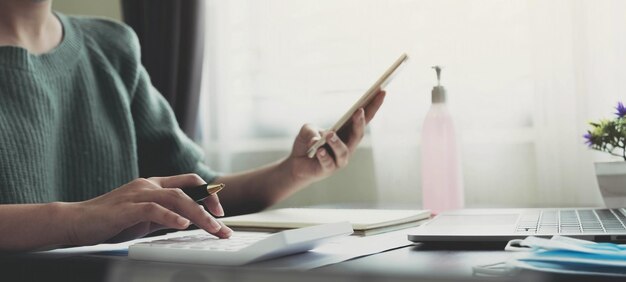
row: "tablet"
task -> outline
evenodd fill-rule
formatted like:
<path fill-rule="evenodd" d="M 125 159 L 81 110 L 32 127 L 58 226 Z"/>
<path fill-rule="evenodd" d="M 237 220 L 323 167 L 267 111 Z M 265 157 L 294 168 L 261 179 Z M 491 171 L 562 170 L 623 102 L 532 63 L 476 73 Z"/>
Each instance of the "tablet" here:
<path fill-rule="evenodd" d="M 329 130 L 336 132 L 345 124 L 358 109 L 368 105 L 373 98 L 379 91 L 384 89 L 394 76 L 396 72 L 403 63 L 408 60 L 408 55 L 404 52 L 382 75 L 357 101 Z M 310 158 L 314 157 L 317 150 L 326 143 L 325 138 L 322 138 L 312 145 L 307 152 L 307 156 Z"/>

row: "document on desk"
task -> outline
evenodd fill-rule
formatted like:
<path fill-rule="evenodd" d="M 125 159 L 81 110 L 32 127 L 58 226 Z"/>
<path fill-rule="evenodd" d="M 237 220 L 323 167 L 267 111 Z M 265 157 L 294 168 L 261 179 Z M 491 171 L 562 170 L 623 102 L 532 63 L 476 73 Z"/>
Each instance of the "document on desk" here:
<path fill-rule="evenodd" d="M 339 238 L 328 242 L 314 249 L 307 252 L 271 260 L 254 263 L 248 266 L 275 269 L 308 270 L 342 262 L 352 259 L 362 257 L 412 245 L 413 243 L 407 240 L 406 234 L 414 230 L 411 228 L 375 235 L 362 237 L 358 236 L 351 236 Z"/>
<path fill-rule="evenodd" d="M 330 240 L 310 251 L 276 259 L 251 264 L 249 266 L 278 269 L 297 269 L 306 270 L 378 253 L 412 244 L 405 236 L 412 230 L 407 228 L 421 224 L 430 215 L 428 211 L 418 210 L 379 210 L 357 209 L 284 209 L 272 210 L 254 214 L 222 219 L 226 224 L 235 227 L 254 227 L 263 232 L 302 227 L 339 221 L 350 221 L 357 235 L 369 235 L 364 237 L 358 236 L 348 236 Z M 46 255 L 61 256 L 84 255 L 99 255 L 114 256 L 120 259 L 126 259 L 128 254 L 128 246 L 140 242 L 181 237 L 195 231 L 180 231 L 156 237 L 144 238 L 117 244 L 104 244 L 93 246 L 69 248 L 43 252 Z"/>
<path fill-rule="evenodd" d="M 356 235 L 372 235 L 416 226 L 420 224 L 422 220 L 430 217 L 430 212 L 426 210 L 397 210 L 375 209 L 334 209 L 312 208 L 284 208 L 282 209 L 269 210 L 252 214 L 223 218 L 220 220 L 230 227 L 236 230 L 257 231 L 275 231 L 286 229 L 298 228 L 341 221 L 347 221 L 351 223 Z"/>
<path fill-rule="evenodd" d="M 406 234 L 412 231 L 412 228 L 375 235 L 362 237 L 358 236 L 347 236 L 327 241 L 327 242 L 310 251 L 279 258 L 259 262 L 246 265 L 246 267 L 273 269 L 307 270 L 342 262 L 351 259 L 375 254 L 390 250 L 407 246 L 413 243 L 407 240 Z M 88 255 L 114 257 L 118 260 L 128 260 L 128 246 L 139 242 L 180 237 L 197 231 L 196 229 L 191 231 L 181 231 L 155 237 L 143 238 L 116 244 L 103 244 L 92 246 L 66 248 L 34 253 L 38 255 L 57 257 L 81 256 Z"/>

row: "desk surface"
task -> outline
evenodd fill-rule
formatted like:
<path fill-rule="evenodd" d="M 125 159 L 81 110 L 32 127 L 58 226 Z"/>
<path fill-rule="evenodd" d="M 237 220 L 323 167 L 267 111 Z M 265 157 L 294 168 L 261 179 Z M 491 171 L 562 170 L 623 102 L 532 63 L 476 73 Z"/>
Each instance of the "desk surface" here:
<path fill-rule="evenodd" d="M 129 260 L 125 257 L 113 256 L 78 256 L 59 258 L 37 255 L 13 255 L 0 257 L 0 262 L 3 278 L 14 278 L 6 281 L 130 281 L 165 281 L 169 282 L 188 281 L 252 281 L 256 282 L 269 281 L 356 281 L 360 282 L 379 281 L 557 281 L 577 281 L 581 278 L 588 281 L 590 277 L 577 277 L 565 275 L 557 276 L 534 272 L 523 272 L 513 277 L 488 278 L 473 276 L 472 266 L 499 262 L 506 260 L 511 254 L 502 251 L 502 245 L 469 245 L 443 246 L 423 244 L 416 244 L 411 246 L 401 248 L 307 271 L 272 270 L 250 267 L 215 267 L 211 266 L 145 262 Z"/>

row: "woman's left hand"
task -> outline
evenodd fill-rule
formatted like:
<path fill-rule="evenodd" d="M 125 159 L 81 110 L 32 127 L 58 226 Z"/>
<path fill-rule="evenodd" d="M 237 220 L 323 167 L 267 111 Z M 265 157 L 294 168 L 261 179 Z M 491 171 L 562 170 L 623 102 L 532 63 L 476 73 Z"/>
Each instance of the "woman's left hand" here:
<path fill-rule="evenodd" d="M 350 121 L 343 126 L 338 132 L 326 131 L 321 131 L 308 124 L 304 125 L 297 136 L 290 156 L 292 165 L 292 173 L 294 178 L 303 182 L 311 182 L 323 179 L 329 176 L 339 169 L 345 167 L 348 163 L 351 156 L 364 136 L 366 126 L 376 113 L 382 104 L 385 96 L 385 91 L 380 91 L 372 101 L 364 108 L 359 108 L 353 115 Z M 308 158 L 307 151 L 319 138 L 326 138 L 326 145 L 319 148 L 313 158 Z"/>

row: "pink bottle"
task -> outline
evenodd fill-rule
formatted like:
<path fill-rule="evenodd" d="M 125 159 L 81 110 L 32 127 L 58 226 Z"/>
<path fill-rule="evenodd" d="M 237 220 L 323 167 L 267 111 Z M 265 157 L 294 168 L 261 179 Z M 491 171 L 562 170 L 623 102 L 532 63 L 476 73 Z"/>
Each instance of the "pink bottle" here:
<path fill-rule="evenodd" d="M 464 196 L 462 180 L 462 176 L 458 146 L 456 139 L 453 121 L 446 105 L 446 90 L 440 83 L 441 67 L 435 66 L 437 74 L 438 84 L 432 89 L 432 104 L 427 114 L 422 128 L 421 147 L 422 193 L 423 209 L 429 209 L 434 214 L 448 210 L 463 208 L 464 204 Z"/>

